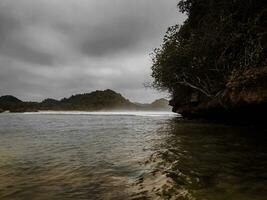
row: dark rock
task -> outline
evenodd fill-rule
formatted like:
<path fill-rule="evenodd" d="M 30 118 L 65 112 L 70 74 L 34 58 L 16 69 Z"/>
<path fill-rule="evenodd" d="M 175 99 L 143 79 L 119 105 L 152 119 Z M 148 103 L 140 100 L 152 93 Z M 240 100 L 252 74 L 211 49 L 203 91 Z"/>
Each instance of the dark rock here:
<path fill-rule="evenodd" d="M 238 76 L 233 76 L 227 85 L 226 89 L 218 96 L 216 98 L 197 100 L 199 101 L 188 101 L 183 103 L 175 101 L 175 99 L 170 102 L 173 107 L 173 111 L 180 113 L 183 117 L 191 119 L 204 119 L 216 121 L 238 122 L 245 123 L 262 123 L 266 122 L 267 104 L 267 67 L 262 67 L 264 68 L 260 68 L 245 70 L 242 74 L 238 74 Z"/>

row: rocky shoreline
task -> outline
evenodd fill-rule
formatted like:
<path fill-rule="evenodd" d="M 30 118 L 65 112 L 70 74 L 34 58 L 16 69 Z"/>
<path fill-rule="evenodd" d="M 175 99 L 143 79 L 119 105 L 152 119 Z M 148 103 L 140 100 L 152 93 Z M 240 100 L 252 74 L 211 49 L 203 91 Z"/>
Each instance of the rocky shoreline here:
<path fill-rule="evenodd" d="M 192 97 L 186 102 L 180 102 L 174 98 L 170 103 L 171 106 L 173 106 L 173 111 L 181 114 L 184 118 L 191 119 L 206 119 L 212 121 L 225 121 L 230 122 L 253 123 L 263 123 L 267 121 L 264 116 L 267 112 L 267 66 L 262 68 L 252 69 L 246 70 L 241 73 L 236 73 L 228 83 L 224 91 L 221 92 L 217 97 L 208 99 L 204 99 Z"/>

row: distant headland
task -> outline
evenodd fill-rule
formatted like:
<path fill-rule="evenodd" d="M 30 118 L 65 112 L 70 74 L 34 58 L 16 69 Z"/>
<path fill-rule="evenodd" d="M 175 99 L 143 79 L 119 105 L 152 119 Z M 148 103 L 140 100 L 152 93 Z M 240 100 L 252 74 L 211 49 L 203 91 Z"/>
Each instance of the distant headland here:
<path fill-rule="evenodd" d="M 160 99 L 156 100 L 150 104 L 134 103 L 124 97 L 120 94 L 112 90 L 108 89 L 103 91 L 98 90 L 90 93 L 79 94 L 73 95 L 68 98 L 64 98 L 60 100 L 49 98 L 46 99 L 41 102 L 26 102 L 19 99 L 10 95 L 0 96 L 0 112 L 6 112 L 4 111 L 15 112 L 32 112 L 52 110 L 55 111 L 93 111 L 116 110 L 145 110 L 170 111 L 169 101 L 165 99 Z"/>

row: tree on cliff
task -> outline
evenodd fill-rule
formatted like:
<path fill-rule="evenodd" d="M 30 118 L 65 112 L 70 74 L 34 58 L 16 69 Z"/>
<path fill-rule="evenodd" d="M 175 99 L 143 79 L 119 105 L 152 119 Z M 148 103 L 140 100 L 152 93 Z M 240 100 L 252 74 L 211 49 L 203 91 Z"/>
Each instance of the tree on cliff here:
<path fill-rule="evenodd" d="M 180 11 L 186 13 L 188 17 L 182 26 L 176 25 L 169 28 L 164 38 L 163 43 L 160 48 L 155 49 L 152 55 L 152 76 L 154 79 L 153 86 L 160 89 L 167 89 L 174 96 L 186 97 L 196 93 L 206 98 L 213 98 L 217 96 L 225 89 L 227 82 L 233 73 L 240 72 L 248 68 L 256 68 L 261 66 L 267 56 L 267 0 L 183 0 L 178 3 Z"/>

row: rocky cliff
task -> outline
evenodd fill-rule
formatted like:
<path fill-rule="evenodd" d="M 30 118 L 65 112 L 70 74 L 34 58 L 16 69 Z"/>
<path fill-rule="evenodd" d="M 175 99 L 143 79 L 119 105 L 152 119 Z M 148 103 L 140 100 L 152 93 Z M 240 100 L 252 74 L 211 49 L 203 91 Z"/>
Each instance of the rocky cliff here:
<path fill-rule="evenodd" d="M 218 96 L 214 98 L 201 98 L 201 96 L 197 94 L 193 95 L 186 101 L 181 101 L 175 98 L 170 102 L 173 107 L 173 111 L 182 114 L 186 118 L 201 118 L 211 120 L 220 120 L 232 122 L 241 122 L 245 123 L 252 122 L 257 122 L 261 123 L 266 121 L 267 107 L 267 64 L 266 67 L 257 68 L 253 69 L 253 68 L 248 69 L 241 72 L 235 72 L 228 82 L 225 89 Z"/>

